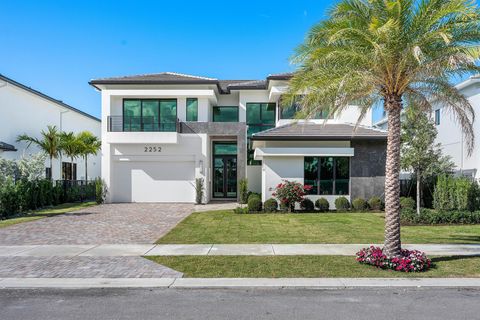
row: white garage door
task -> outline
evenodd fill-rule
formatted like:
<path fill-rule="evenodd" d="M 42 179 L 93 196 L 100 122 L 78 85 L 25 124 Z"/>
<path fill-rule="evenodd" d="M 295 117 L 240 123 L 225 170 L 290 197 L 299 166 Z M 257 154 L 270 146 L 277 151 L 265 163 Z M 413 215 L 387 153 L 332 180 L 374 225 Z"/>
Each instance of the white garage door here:
<path fill-rule="evenodd" d="M 194 162 L 168 162 L 164 161 L 158 162 L 147 162 L 140 161 L 136 162 L 115 162 L 112 174 L 113 185 L 111 189 L 113 202 L 194 202 L 195 198 L 194 179 L 195 181 L 195 171 Z"/>

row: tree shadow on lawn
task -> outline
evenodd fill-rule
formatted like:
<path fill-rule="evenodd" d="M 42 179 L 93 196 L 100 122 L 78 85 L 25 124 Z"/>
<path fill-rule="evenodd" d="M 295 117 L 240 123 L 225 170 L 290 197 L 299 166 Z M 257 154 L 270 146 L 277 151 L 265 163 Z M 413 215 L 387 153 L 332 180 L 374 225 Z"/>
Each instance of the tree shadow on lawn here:
<path fill-rule="evenodd" d="M 454 241 L 452 240 L 459 241 L 465 241 L 463 242 L 448 243 L 450 244 L 480 244 L 480 235 L 471 235 L 471 236 L 462 234 L 464 235 L 453 235 L 449 237 L 445 237 L 439 238 L 436 239 L 448 241 L 446 243 L 449 241 Z"/>
<path fill-rule="evenodd" d="M 480 255 L 476 254 L 471 254 L 473 255 L 462 255 L 448 256 L 432 257 L 431 260 L 433 264 L 433 267 L 435 267 L 435 264 L 439 262 L 443 262 L 461 260 L 465 260 L 472 259 L 480 257 Z"/>

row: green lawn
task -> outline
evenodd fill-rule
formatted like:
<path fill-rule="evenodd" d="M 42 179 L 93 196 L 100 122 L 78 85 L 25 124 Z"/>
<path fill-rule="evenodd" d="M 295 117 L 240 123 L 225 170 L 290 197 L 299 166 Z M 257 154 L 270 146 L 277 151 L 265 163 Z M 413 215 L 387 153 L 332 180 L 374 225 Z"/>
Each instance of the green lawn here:
<path fill-rule="evenodd" d="M 225 278 L 236 277 L 263 277 L 267 278 L 296 277 L 417 277 L 480 277 L 480 257 L 436 257 L 432 259 L 435 266 L 428 271 L 420 273 L 407 273 L 378 269 L 370 266 L 357 263 L 354 257 L 344 256 L 153 256 L 148 259 L 184 273 L 185 277 Z"/>
<path fill-rule="evenodd" d="M 67 203 L 52 207 L 34 211 L 30 212 L 25 215 L 5 220 L 0 220 L 0 228 L 8 227 L 9 226 L 20 223 L 32 221 L 44 218 L 49 216 L 53 216 L 66 213 L 74 211 L 91 206 L 95 205 L 95 202 L 85 202 L 83 203 Z"/>
<path fill-rule="evenodd" d="M 157 241 L 157 243 L 168 244 L 220 243 L 224 244 L 241 243 L 362 243 L 366 244 L 375 243 L 383 243 L 384 237 L 384 218 L 382 213 L 323 213 L 301 214 L 236 214 L 230 211 L 195 212 L 184 220 L 169 233 Z M 407 243 L 480 243 L 480 225 L 439 225 L 435 226 L 402 226 L 402 242 Z"/>

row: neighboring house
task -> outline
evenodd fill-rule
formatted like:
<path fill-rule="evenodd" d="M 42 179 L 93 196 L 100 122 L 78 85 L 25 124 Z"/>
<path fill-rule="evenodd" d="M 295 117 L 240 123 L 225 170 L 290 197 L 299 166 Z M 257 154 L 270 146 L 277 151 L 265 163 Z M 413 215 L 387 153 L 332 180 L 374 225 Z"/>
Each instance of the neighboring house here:
<path fill-rule="evenodd" d="M 306 122 L 293 120 L 295 105 L 288 108 L 279 108 L 279 99 L 286 91 L 291 74 L 269 75 L 265 80 L 222 80 L 167 72 L 154 74 L 92 80 L 90 84 L 102 92 L 102 176 L 108 187 L 108 202 L 195 202 L 195 178 L 203 178 L 205 182 L 205 201 L 232 199 L 238 199 L 238 181 L 243 178 L 248 177 L 249 190 L 261 193 L 264 202 L 282 179 L 294 180 L 315 186 L 310 197 L 314 199 L 323 196 L 333 202 L 336 197 L 345 196 L 350 199 L 383 195 L 385 161 L 386 132 L 371 127 L 371 114 L 366 115 L 355 132 L 355 124 L 359 114 L 358 107 L 352 106 L 345 112 L 330 119 L 321 114 Z"/>
<path fill-rule="evenodd" d="M 440 102 L 432 113 L 432 118 L 436 125 L 438 133 L 436 141 L 441 144 L 443 154 L 451 157 L 456 166 L 457 174 L 461 175 L 470 176 L 479 179 L 480 175 L 478 171 L 480 164 L 480 126 L 478 120 L 474 121 L 475 146 L 471 155 L 469 156 L 467 150 L 467 145 L 460 125 L 452 113 L 442 107 Z M 471 77 L 467 80 L 457 85 L 456 87 L 469 101 L 475 110 L 476 119 L 478 119 L 480 112 L 480 75 Z"/>
<path fill-rule="evenodd" d="M 8 159 L 18 159 L 41 151 L 32 144 L 27 150 L 27 144 L 23 142 L 16 142 L 17 137 L 22 134 L 40 138 L 42 130 L 46 130 L 48 125 L 56 126 L 58 130 L 78 132 L 88 130 L 100 138 L 101 130 L 100 120 L 71 106 L 24 85 L 0 74 L 0 107 L 2 111 L 2 124 L 0 128 L 0 157 Z M 64 157 L 53 160 L 52 179 L 76 179 L 81 180 L 85 179 L 84 160 L 79 158 L 72 163 L 69 158 Z M 88 168 L 89 180 L 100 176 L 101 169 L 100 154 L 89 157 Z M 46 176 L 48 175 L 49 163 L 47 158 L 46 165 Z M 73 166 L 73 174 L 68 170 Z"/>

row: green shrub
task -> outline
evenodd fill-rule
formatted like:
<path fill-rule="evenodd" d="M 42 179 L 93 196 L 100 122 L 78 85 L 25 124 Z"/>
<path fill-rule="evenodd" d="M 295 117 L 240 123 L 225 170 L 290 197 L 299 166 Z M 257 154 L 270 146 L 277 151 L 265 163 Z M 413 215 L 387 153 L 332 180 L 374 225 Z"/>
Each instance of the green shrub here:
<path fill-rule="evenodd" d="M 434 207 L 436 210 L 443 211 L 451 210 L 455 209 L 455 191 L 454 193 L 455 184 L 454 179 L 450 176 L 446 175 L 442 175 L 438 177 L 434 192 Z"/>
<path fill-rule="evenodd" d="M 479 184 L 475 181 L 473 181 L 471 187 L 469 191 L 469 206 L 468 211 L 473 211 L 480 210 L 480 189 Z"/>
<path fill-rule="evenodd" d="M 329 211 L 329 205 L 330 207 L 328 200 L 322 197 L 322 198 L 317 199 L 315 202 L 315 207 L 320 210 L 318 211 L 325 212 Z"/>
<path fill-rule="evenodd" d="M 349 209 L 350 208 L 350 204 L 347 198 L 342 196 L 335 199 L 335 206 L 337 211 L 345 211 Z"/>
<path fill-rule="evenodd" d="M 469 200 L 470 190 L 472 186 L 472 181 L 464 177 L 460 177 L 462 178 L 457 178 L 452 181 L 454 181 L 453 196 L 455 203 L 455 210 L 464 211 L 469 209 Z"/>
<path fill-rule="evenodd" d="M 304 198 L 300 203 L 300 207 L 303 211 L 307 211 L 310 212 L 314 211 L 314 205 L 313 201 L 308 198 Z"/>
<path fill-rule="evenodd" d="M 377 211 L 382 210 L 382 204 L 383 206 L 382 200 L 378 197 L 374 196 L 368 200 L 368 205 L 371 210 L 373 210 Z"/>
<path fill-rule="evenodd" d="M 261 194 L 253 192 L 249 192 L 247 202 L 247 204 L 249 200 L 250 202 L 250 199 L 255 198 L 261 199 Z"/>
<path fill-rule="evenodd" d="M 195 181 L 196 200 L 196 204 L 202 204 L 204 191 L 204 179 L 202 178 L 196 178 Z"/>
<path fill-rule="evenodd" d="M 415 200 L 409 197 L 400 197 L 400 207 L 403 209 L 412 209 L 412 210 L 416 208 L 416 204 Z"/>
<path fill-rule="evenodd" d="M 354 210 L 359 211 L 363 211 L 367 209 L 367 203 L 365 199 L 361 198 L 357 198 L 352 201 L 352 206 Z"/>
<path fill-rule="evenodd" d="M 96 178 L 98 179 L 95 179 L 95 200 L 97 204 L 101 204 L 104 203 L 105 199 L 106 196 L 108 191 L 104 181 L 100 178 Z"/>
<path fill-rule="evenodd" d="M 248 212 L 252 213 L 254 212 L 258 212 L 262 211 L 262 203 L 260 198 L 258 197 L 251 197 L 248 201 Z"/>
<path fill-rule="evenodd" d="M 278 208 L 278 203 L 276 199 L 272 198 L 266 200 L 264 204 L 264 210 L 267 212 L 276 212 Z"/>
<path fill-rule="evenodd" d="M 234 207 L 233 212 L 236 214 L 244 214 L 248 213 L 248 208 L 246 207 L 241 207 L 239 206 L 235 208 Z"/>
<path fill-rule="evenodd" d="M 415 210 L 409 209 L 402 209 L 401 214 L 401 219 L 402 223 L 407 224 L 480 224 L 480 211 L 471 212 L 469 211 L 440 211 L 429 209 L 422 208 L 419 216 Z"/>
<path fill-rule="evenodd" d="M 248 191 L 248 182 L 247 178 L 244 178 L 239 180 L 239 199 L 241 204 L 246 204 L 248 201 L 249 192 Z"/>

